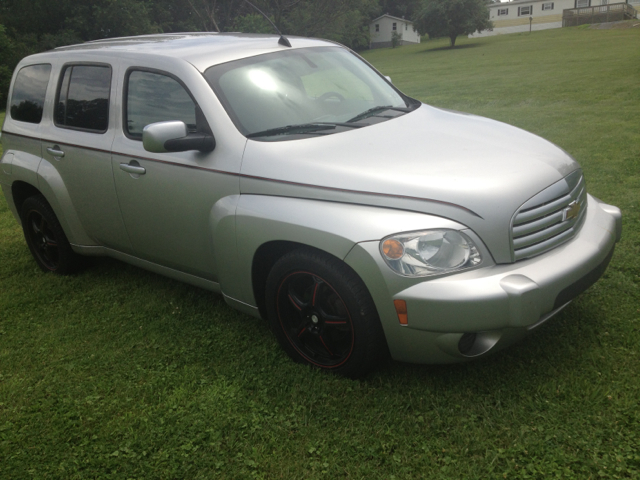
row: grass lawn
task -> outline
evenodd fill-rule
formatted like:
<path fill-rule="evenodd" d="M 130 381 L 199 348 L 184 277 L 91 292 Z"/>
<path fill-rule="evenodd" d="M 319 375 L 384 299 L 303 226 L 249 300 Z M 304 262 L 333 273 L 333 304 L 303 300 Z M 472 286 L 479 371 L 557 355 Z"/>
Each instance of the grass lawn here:
<path fill-rule="evenodd" d="M 86 478 L 394 478 L 398 479 L 577 478 L 640 478 L 640 27 L 623 30 L 593 30 L 581 27 L 460 41 L 455 51 L 445 48 L 449 40 L 437 40 L 414 46 L 366 52 L 364 56 L 408 94 L 436 106 L 467 111 L 505 121 L 546 137 L 572 154 L 583 165 L 589 192 L 623 209 L 624 235 L 605 277 L 546 326 L 521 343 L 484 361 L 452 366 L 416 366 L 392 362 L 363 381 L 351 381 L 289 362 L 264 323 L 228 308 L 220 297 L 104 258 L 80 275 L 64 278 L 42 273 L 31 259 L 18 225 L 0 198 L 0 479 Z"/>

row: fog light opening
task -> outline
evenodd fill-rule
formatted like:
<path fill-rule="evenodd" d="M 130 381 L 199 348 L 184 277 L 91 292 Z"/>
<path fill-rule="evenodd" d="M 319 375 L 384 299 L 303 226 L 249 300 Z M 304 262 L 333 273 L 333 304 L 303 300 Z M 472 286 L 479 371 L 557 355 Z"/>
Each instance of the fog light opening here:
<path fill-rule="evenodd" d="M 458 350 L 460 354 L 466 357 L 475 357 L 483 355 L 490 351 L 500 340 L 502 333 L 501 331 L 488 331 L 486 332 L 468 332 L 463 334 L 458 341 Z"/>
<path fill-rule="evenodd" d="M 463 334 L 458 343 L 458 348 L 461 354 L 466 355 L 472 349 L 477 337 L 477 333 L 473 332 L 474 333 L 467 333 Z"/>

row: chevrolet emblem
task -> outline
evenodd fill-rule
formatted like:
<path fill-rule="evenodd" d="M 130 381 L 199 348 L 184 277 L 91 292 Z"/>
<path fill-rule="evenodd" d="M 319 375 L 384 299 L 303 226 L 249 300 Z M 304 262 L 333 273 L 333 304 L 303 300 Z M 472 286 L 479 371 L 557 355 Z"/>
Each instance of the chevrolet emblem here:
<path fill-rule="evenodd" d="M 577 218 L 580 212 L 581 208 L 580 204 L 576 201 L 574 201 L 568 205 L 568 207 L 563 210 L 563 222 L 576 218 Z"/>

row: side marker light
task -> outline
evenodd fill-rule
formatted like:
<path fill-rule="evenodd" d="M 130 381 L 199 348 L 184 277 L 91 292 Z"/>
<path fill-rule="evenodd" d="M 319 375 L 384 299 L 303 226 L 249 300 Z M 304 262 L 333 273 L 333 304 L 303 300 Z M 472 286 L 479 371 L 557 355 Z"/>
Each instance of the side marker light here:
<path fill-rule="evenodd" d="M 394 300 L 394 304 L 398 317 L 399 323 L 404 326 L 408 325 L 408 317 L 406 300 Z"/>

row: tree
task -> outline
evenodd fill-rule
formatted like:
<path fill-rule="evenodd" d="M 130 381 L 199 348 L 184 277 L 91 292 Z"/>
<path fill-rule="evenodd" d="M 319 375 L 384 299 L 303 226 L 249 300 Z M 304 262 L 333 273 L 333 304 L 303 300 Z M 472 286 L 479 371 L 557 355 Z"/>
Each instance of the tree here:
<path fill-rule="evenodd" d="M 284 23 L 286 33 L 303 36 L 324 38 L 336 41 L 355 49 L 368 46 L 369 42 L 368 26 L 371 19 L 379 14 L 379 5 L 377 0 L 304 0 L 298 7 L 290 12 Z"/>
<path fill-rule="evenodd" d="M 4 106 L 6 103 L 6 95 L 8 91 L 14 65 L 14 55 L 12 42 L 6 35 L 4 26 L 0 24 L 0 105 Z"/>
<path fill-rule="evenodd" d="M 449 37 L 452 49 L 455 45 L 457 36 L 464 35 L 493 28 L 493 24 L 489 19 L 488 0 L 425 0 L 422 11 L 418 14 L 417 26 L 422 34 L 427 33 L 430 38 Z"/>
<path fill-rule="evenodd" d="M 402 39 L 402 34 L 398 33 L 397 31 L 393 31 L 391 40 L 392 48 L 396 48 L 397 46 L 401 45 Z"/>
<path fill-rule="evenodd" d="M 232 29 L 235 31 L 245 33 L 274 34 L 274 30 L 271 24 L 261 15 L 257 13 L 235 17 Z M 272 17 L 270 21 L 274 21 Z"/>
<path fill-rule="evenodd" d="M 422 0 L 379 0 L 382 14 L 387 14 L 408 19 L 413 19 L 420 10 L 422 4 Z"/>

